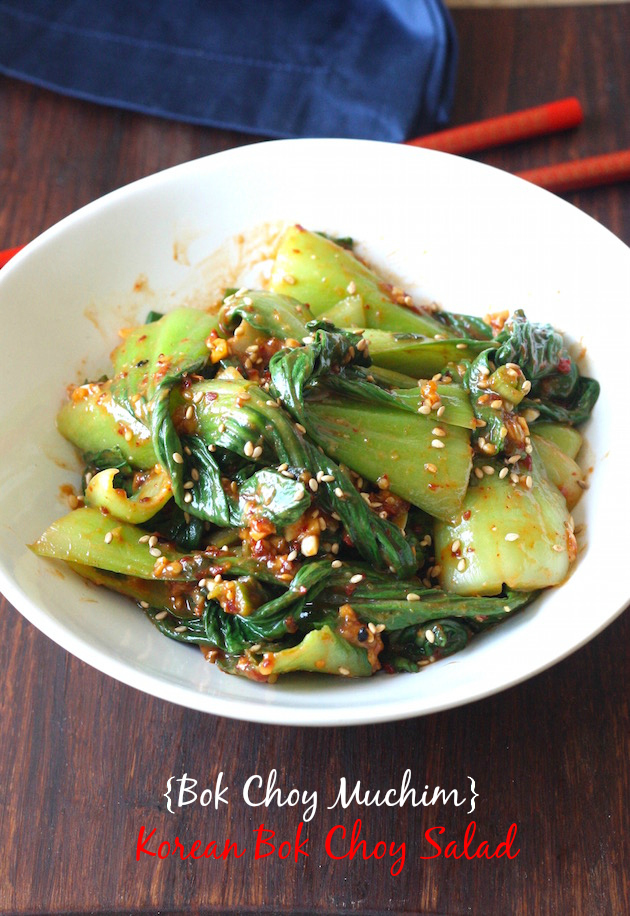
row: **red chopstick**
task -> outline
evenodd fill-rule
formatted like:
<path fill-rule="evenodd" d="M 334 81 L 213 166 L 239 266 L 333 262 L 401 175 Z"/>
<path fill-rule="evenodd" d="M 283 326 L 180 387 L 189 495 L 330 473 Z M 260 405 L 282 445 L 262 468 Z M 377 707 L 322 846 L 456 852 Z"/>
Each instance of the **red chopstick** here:
<path fill-rule="evenodd" d="M 0 252 L 0 268 L 6 264 L 9 260 L 21 250 L 25 246 L 19 246 L 1 251 Z"/>
<path fill-rule="evenodd" d="M 516 173 L 519 177 L 555 193 L 561 193 L 630 180 L 630 149 L 542 167 Z"/>
<path fill-rule="evenodd" d="M 584 116 L 580 102 L 572 97 L 528 109 L 480 121 L 406 141 L 410 145 L 456 154 L 468 153 L 528 139 L 534 137 L 575 127 L 582 123 Z"/>

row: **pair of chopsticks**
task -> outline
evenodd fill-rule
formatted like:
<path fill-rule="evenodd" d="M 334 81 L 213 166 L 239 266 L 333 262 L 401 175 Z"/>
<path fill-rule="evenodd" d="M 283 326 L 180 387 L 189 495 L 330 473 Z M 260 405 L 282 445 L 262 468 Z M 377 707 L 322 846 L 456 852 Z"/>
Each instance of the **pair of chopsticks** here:
<path fill-rule="evenodd" d="M 582 106 L 576 98 L 565 98 L 551 103 L 480 121 L 406 141 L 407 145 L 456 154 L 464 154 L 479 151 L 577 127 L 584 121 Z M 561 193 L 630 180 L 630 149 L 518 172 L 518 176 L 549 191 Z M 23 246 L 0 251 L 0 268 L 10 260 Z"/>
<path fill-rule="evenodd" d="M 576 98 L 567 98 L 558 101 L 435 133 L 407 141 L 409 145 L 451 153 L 464 154 L 479 151 L 577 127 L 584 121 L 582 106 Z M 520 177 L 550 191 L 561 193 L 630 180 L 630 149 L 523 171 L 515 173 Z"/>

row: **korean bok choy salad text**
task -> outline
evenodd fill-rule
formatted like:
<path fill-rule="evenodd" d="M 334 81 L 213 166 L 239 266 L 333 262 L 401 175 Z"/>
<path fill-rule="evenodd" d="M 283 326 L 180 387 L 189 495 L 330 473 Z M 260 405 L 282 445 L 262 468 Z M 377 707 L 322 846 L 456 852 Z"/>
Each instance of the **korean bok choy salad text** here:
<path fill-rule="evenodd" d="M 504 620 L 546 588 L 562 583 L 577 552 L 571 512 L 586 483 L 575 459 L 583 438 L 577 429 L 588 417 L 600 393 L 597 381 L 581 376 L 559 333 L 547 324 L 531 323 L 520 311 L 481 318 L 416 307 L 402 291 L 384 282 L 353 253 L 353 243 L 293 226 L 281 238 L 268 288 L 231 290 L 212 313 L 181 307 L 124 333 L 108 377 L 73 388 L 57 419 L 60 432 L 80 450 L 85 465 L 79 506 L 50 526 L 31 547 L 38 555 L 65 560 L 81 577 L 133 598 L 159 630 L 171 639 L 200 646 L 205 656 L 226 671 L 269 683 L 288 672 L 309 671 L 361 678 L 377 671 L 413 671 L 463 648 L 475 634 Z"/>

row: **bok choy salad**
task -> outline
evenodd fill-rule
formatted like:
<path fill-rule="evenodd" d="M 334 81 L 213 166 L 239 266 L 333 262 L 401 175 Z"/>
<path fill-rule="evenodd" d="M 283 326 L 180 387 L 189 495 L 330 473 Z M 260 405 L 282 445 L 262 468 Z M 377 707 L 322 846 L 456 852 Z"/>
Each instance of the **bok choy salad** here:
<path fill-rule="evenodd" d="M 549 325 L 530 322 L 521 311 L 476 317 L 415 306 L 403 291 L 387 283 L 354 254 L 352 239 L 335 239 L 293 225 L 282 235 L 267 288 L 229 290 L 213 312 L 180 307 L 164 315 L 151 313 L 143 326 L 123 331 L 108 376 L 73 388 L 58 416 L 58 429 L 83 455 L 82 496 L 73 498 L 73 510 L 50 526 L 31 547 L 40 556 L 64 560 L 81 577 L 134 599 L 156 628 L 171 639 L 195 645 L 224 671 L 271 683 L 281 674 L 303 670 L 358 678 L 378 671 L 413 672 L 466 646 L 470 639 L 531 602 L 540 590 L 563 583 L 577 550 L 571 511 L 587 484 L 575 459 L 583 440 L 577 428 L 588 418 L 600 392 L 597 381 L 581 376 L 559 333 Z"/>

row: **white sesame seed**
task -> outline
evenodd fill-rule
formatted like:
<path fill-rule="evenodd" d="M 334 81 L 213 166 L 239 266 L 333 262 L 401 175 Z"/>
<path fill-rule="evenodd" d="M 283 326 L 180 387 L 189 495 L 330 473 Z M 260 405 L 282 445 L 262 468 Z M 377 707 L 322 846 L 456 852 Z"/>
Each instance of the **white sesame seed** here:
<path fill-rule="evenodd" d="M 512 472 L 510 475 L 510 480 L 515 484 L 519 483 L 520 478 L 519 477 L 517 473 Z"/>
<path fill-rule="evenodd" d="M 158 542 L 158 540 L 157 536 L 153 535 L 149 537 L 148 542 L 150 548 L 156 546 Z"/>
<path fill-rule="evenodd" d="M 357 584 L 363 580 L 365 576 L 361 574 L 357 574 L 352 576 L 349 580 L 350 584 Z"/>
<path fill-rule="evenodd" d="M 437 472 L 437 468 L 434 464 L 430 463 L 426 463 L 425 465 L 424 463 L 424 469 L 428 472 L 434 474 Z"/>
<path fill-rule="evenodd" d="M 436 411 L 437 416 L 441 418 L 444 414 L 445 410 L 445 406 L 443 405 L 439 407 L 438 406 L 437 413 Z"/>
<path fill-rule="evenodd" d="M 520 460 L 521 455 L 513 455 L 513 456 L 507 459 L 507 463 L 512 465 L 516 463 Z"/>
<path fill-rule="evenodd" d="M 482 479 L 484 475 L 482 470 L 481 469 L 481 468 L 476 467 L 474 468 L 474 472 L 475 476 L 479 479 Z"/>
<path fill-rule="evenodd" d="M 192 495 L 190 492 L 186 492 L 183 497 L 183 501 L 188 504 L 188 503 L 192 502 Z"/>
<path fill-rule="evenodd" d="M 427 629 L 425 632 L 425 637 L 427 641 L 431 644 L 435 643 L 435 636 L 432 630 Z"/>
<path fill-rule="evenodd" d="M 556 552 L 560 552 L 564 549 L 563 548 L 561 545 L 555 544 L 553 545 L 552 546 L 552 550 L 554 550 Z"/>
<path fill-rule="evenodd" d="M 293 549 L 287 556 L 287 560 L 288 562 L 292 562 L 296 559 L 298 554 L 297 550 Z"/>
<path fill-rule="evenodd" d="M 338 670 L 339 674 L 343 676 L 349 676 L 350 672 L 347 668 L 343 667 L 339 667 Z"/>
<path fill-rule="evenodd" d="M 432 447 L 437 449 L 441 449 L 445 447 L 444 443 L 440 440 L 438 439 L 434 439 L 430 442 Z"/>
<path fill-rule="evenodd" d="M 525 484 L 528 489 L 532 489 L 533 485 L 533 479 L 531 475 L 527 475 L 525 479 Z"/>
<path fill-rule="evenodd" d="M 355 295 L 357 289 L 356 284 L 354 280 L 351 280 L 348 284 L 346 288 L 347 292 L 351 295 Z"/>
<path fill-rule="evenodd" d="M 173 461 L 178 464 L 183 464 L 184 462 L 183 456 L 178 452 L 173 452 L 172 457 Z"/>
<path fill-rule="evenodd" d="M 203 392 L 202 391 L 198 391 L 193 394 L 193 395 L 192 399 L 194 403 L 199 403 L 201 400 L 203 396 Z"/>
<path fill-rule="evenodd" d="M 111 531 L 110 531 L 105 534 L 104 538 L 104 542 L 107 544 L 111 543 L 113 539 L 113 535 Z"/>
<path fill-rule="evenodd" d="M 296 423 L 296 428 L 300 433 L 304 434 L 306 433 L 306 429 L 302 424 L 298 423 Z"/>
<path fill-rule="evenodd" d="M 454 554 L 458 552 L 461 546 L 461 542 L 460 539 L 455 539 L 452 543 L 451 548 L 451 552 Z"/>
<path fill-rule="evenodd" d="M 416 593 L 411 592 L 406 594 L 406 599 L 408 602 L 412 602 L 419 601 L 421 596 Z"/>
<path fill-rule="evenodd" d="M 243 450 L 246 457 L 252 457 L 254 448 L 253 442 L 247 441 L 244 446 Z"/>
<path fill-rule="evenodd" d="M 192 418 L 194 413 L 193 405 L 189 405 L 186 410 L 185 413 L 185 418 L 188 420 Z"/>
<path fill-rule="evenodd" d="M 486 465 L 482 467 L 484 474 L 485 474 L 489 476 L 493 475 L 495 471 L 494 467 L 487 465 Z"/>
<path fill-rule="evenodd" d="M 180 625 L 174 629 L 174 632 L 178 633 L 182 633 L 186 632 L 188 628 L 187 627 L 186 625 Z"/>
<path fill-rule="evenodd" d="M 183 488 L 186 489 L 191 489 L 195 486 L 194 485 L 193 481 L 187 481 L 183 484 Z"/>
<path fill-rule="evenodd" d="M 503 467 L 500 471 L 498 475 L 500 479 L 504 479 L 507 475 L 509 473 L 509 469 L 507 467 Z"/>
<path fill-rule="evenodd" d="M 503 401 L 500 399 L 495 399 L 491 401 L 489 406 L 493 409 L 498 410 L 502 408 L 503 406 Z"/>
<path fill-rule="evenodd" d="M 139 543 L 148 543 L 150 536 L 148 535 L 142 535 L 138 540 Z"/>
<path fill-rule="evenodd" d="M 439 437 L 443 437 L 446 436 L 446 432 L 443 428 L 435 426 L 432 430 L 432 434 Z"/>
<path fill-rule="evenodd" d="M 154 557 L 159 557 L 162 555 L 160 549 L 156 547 L 152 547 L 149 549 L 149 553 Z"/>
<path fill-rule="evenodd" d="M 331 562 L 331 566 L 333 569 L 337 569 L 342 567 L 342 565 L 343 565 L 341 560 L 336 559 Z"/>
<path fill-rule="evenodd" d="M 430 404 L 424 402 L 420 408 L 418 408 L 418 412 L 423 415 L 429 415 L 431 412 L 431 408 Z"/>
<path fill-rule="evenodd" d="M 466 561 L 464 558 L 460 559 L 457 565 L 457 570 L 461 572 L 465 571 L 466 567 Z"/>
<path fill-rule="evenodd" d="M 199 472 L 196 468 L 192 468 L 194 469 L 191 469 L 191 476 L 193 480 L 194 481 L 198 481 L 200 478 Z"/>
<path fill-rule="evenodd" d="M 257 459 L 262 455 L 263 449 L 261 445 L 257 446 L 253 449 L 252 456 L 255 459 Z"/>
<path fill-rule="evenodd" d="M 328 483 L 333 482 L 334 480 L 334 476 L 329 474 L 322 474 L 321 478 L 321 482 Z"/>
<path fill-rule="evenodd" d="M 523 384 L 521 389 L 522 393 L 526 394 L 530 392 L 532 385 L 531 381 L 527 380 L 523 383 Z"/>
<path fill-rule="evenodd" d="M 463 343 L 460 343 L 456 345 L 456 348 L 462 350 L 460 349 L 465 349 L 467 348 L 467 344 Z"/>
<path fill-rule="evenodd" d="M 340 499 L 344 497 L 344 492 L 340 487 L 336 487 L 334 491 L 335 496 L 336 496 Z"/>
<path fill-rule="evenodd" d="M 155 615 L 155 619 L 160 621 L 164 619 L 168 616 L 168 612 L 166 611 L 161 611 Z M 145 603 L 141 602 L 142 606 L 143 605 Z"/>
<path fill-rule="evenodd" d="M 511 542 L 515 541 L 519 539 L 519 535 L 520 534 L 516 533 L 511 532 L 513 533 L 507 533 L 505 536 L 505 540 L 509 542 Z"/>
<path fill-rule="evenodd" d="M 313 492 L 317 492 L 319 485 L 316 479 L 317 478 L 311 477 L 308 482 L 308 486 Z"/>

